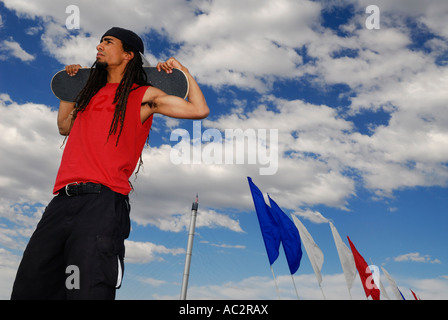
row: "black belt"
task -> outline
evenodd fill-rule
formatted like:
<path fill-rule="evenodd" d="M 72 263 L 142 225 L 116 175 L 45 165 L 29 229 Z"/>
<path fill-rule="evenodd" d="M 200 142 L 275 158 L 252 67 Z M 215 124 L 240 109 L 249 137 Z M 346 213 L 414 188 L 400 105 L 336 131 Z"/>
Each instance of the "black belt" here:
<path fill-rule="evenodd" d="M 63 188 L 59 190 L 59 195 L 70 196 L 74 196 L 82 194 L 99 193 L 101 193 L 101 191 L 104 186 L 100 184 L 98 184 L 87 182 L 89 183 L 71 183 L 67 185 Z"/>

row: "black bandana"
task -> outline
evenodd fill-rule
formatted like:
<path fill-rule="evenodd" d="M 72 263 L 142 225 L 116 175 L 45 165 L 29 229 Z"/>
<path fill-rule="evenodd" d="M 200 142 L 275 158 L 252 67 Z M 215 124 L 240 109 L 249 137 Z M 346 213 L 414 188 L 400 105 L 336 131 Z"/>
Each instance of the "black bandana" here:
<path fill-rule="evenodd" d="M 141 53 L 143 54 L 144 52 L 144 46 L 143 42 L 139 36 L 132 31 L 128 30 L 118 27 L 113 27 L 104 34 L 101 39 L 102 39 L 106 36 L 111 36 L 115 37 L 119 39 L 123 42 L 137 50 Z"/>

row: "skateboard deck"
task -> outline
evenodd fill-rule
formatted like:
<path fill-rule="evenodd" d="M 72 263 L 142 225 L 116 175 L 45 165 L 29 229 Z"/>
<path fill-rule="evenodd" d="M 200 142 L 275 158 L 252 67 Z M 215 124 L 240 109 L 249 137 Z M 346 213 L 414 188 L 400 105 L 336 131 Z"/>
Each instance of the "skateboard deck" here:
<path fill-rule="evenodd" d="M 161 90 L 170 95 L 174 95 L 185 99 L 187 96 L 189 88 L 188 80 L 183 71 L 174 68 L 172 73 L 168 74 L 163 70 L 159 72 L 156 67 L 144 67 L 144 71 L 146 72 L 149 84 Z M 61 100 L 70 102 L 74 102 L 78 94 L 85 85 L 89 76 L 91 68 L 81 68 L 75 76 L 69 76 L 65 70 L 61 70 L 54 75 L 51 81 L 51 88 L 54 95 Z"/>

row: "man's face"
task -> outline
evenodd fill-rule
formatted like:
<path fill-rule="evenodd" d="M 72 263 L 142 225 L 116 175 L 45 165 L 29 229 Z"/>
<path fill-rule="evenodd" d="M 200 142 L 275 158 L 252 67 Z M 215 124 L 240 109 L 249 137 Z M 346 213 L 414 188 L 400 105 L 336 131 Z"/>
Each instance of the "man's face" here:
<path fill-rule="evenodd" d="M 105 36 L 97 47 L 98 52 L 96 58 L 98 64 L 108 66 L 116 66 L 126 62 L 126 58 L 128 53 L 123 50 L 122 42 L 118 38 L 111 36 Z"/>

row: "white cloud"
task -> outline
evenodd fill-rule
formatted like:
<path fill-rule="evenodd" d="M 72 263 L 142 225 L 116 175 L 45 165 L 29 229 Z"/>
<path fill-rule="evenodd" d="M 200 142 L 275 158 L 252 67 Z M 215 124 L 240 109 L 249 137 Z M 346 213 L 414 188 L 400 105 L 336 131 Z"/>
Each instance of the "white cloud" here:
<path fill-rule="evenodd" d="M 309 209 L 305 209 L 307 210 L 302 210 L 294 212 L 294 214 L 295 214 L 306 219 L 315 223 L 328 223 L 329 221 L 328 219 L 323 216 L 320 212 L 311 210 Z"/>
<path fill-rule="evenodd" d="M 57 131 L 56 118 L 57 113 L 46 106 L 32 103 L 19 104 L 12 102 L 8 95 L 2 94 L 0 101 L 0 108 L 2 116 L 0 120 L 0 153 L 8 156 L 2 158 L 2 165 L 0 169 L 0 182 L 1 197 L 11 203 L 46 203 L 51 195 L 52 187 L 62 153 L 60 147 L 63 140 Z"/>
<path fill-rule="evenodd" d="M 19 264 L 19 260 L 17 256 L 14 255 L 10 252 L 0 247 L 0 281 L 2 284 L 0 287 L 0 300 L 10 299 L 11 292 L 15 275 L 16 275 L 17 268 Z"/>
<path fill-rule="evenodd" d="M 64 26 L 61 26 L 54 23 L 48 23 L 46 26 L 46 31 L 41 37 L 42 42 L 47 53 L 54 57 L 62 64 L 67 65 L 76 63 L 89 68 L 95 60 L 96 52 L 96 47 L 99 42 L 99 38 L 89 37 L 82 33 L 77 35 L 67 34 L 67 31 Z"/>
<path fill-rule="evenodd" d="M 202 299 L 215 300 L 275 300 L 279 298 L 282 300 L 297 300 L 297 295 L 294 286 L 296 286 L 298 295 L 300 300 L 323 300 L 323 295 L 318 285 L 314 274 L 296 274 L 293 281 L 290 275 L 282 275 L 276 276 L 275 283 L 273 278 L 255 276 L 236 281 L 213 285 L 196 286 L 190 284 L 188 291 L 188 298 L 200 300 Z M 400 279 L 399 285 L 401 289 L 406 285 L 410 286 L 423 300 L 432 300 L 430 299 L 442 300 L 447 299 L 448 280 L 436 278 L 419 280 L 413 279 Z M 346 284 L 344 275 L 342 274 L 323 275 L 322 287 L 326 300 L 351 300 Z M 358 275 L 357 275 L 350 293 L 353 300 L 365 300 L 366 297 Z M 164 296 L 156 294 L 152 298 L 159 299 L 176 299 L 179 297 L 169 296 Z M 406 299 L 413 299 L 410 291 L 402 291 Z M 390 288 L 387 285 L 385 289 L 389 297 L 392 297 Z M 387 300 L 383 294 L 381 300 Z"/>
<path fill-rule="evenodd" d="M 41 32 L 43 28 L 41 26 L 37 26 L 35 27 L 31 27 L 25 30 L 25 33 L 28 35 L 33 36 L 31 35 L 36 35 L 37 33 Z"/>
<path fill-rule="evenodd" d="M 379 0 L 374 2 L 380 9 L 382 17 L 390 19 L 399 19 L 405 17 L 411 17 L 415 18 L 421 22 L 426 24 L 432 31 L 441 36 L 448 37 L 448 28 L 444 21 L 448 12 L 448 8 L 444 0 L 421 1 L 417 0 L 396 0 L 392 1 L 384 0 Z M 348 0 L 351 2 L 362 8 L 364 8 L 373 3 L 368 0 Z"/>
<path fill-rule="evenodd" d="M 29 62 L 34 60 L 35 58 L 34 56 L 28 53 L 23 49 L 19 43 L 11 39 L 9 40 L 3 40 L 0 44 L 0 60 L 5 60 L 11 57 L 11 56 L 19 59 L 24 62 Z"/>
<path fill-rule="evenodd" d="M 225 248 L 242 249 L 246 249 L 246 246 L 244 245 L 238 245 L 220 244 L 210 243 L 207 241 L 201 241 L 201 243 L 207 243 L 211 245 L 212 246 L 220 248 Z"/>
<path fill-rule="evenodd" d="M 408 279 L 407 284 L 408 288 L 412 289 L 417 295 L 417 296 L 423 300 L 447 300 L 448 298 L 446 295 L 448 283 L 447 279 L 443 277 L 432 279 L 425 278 L 427 279 Z M 408 299 L 414 299 L 411 295 Z"/>
<path fill-rule="evenodd" d="M 145 284 L 148 284 L 153 287 L 158 287 L 162 285 L 166 284 L 166 281 L 150 278 L 139 278 L 139 281 Z"/>
<path fill-rule="evenodd" d="M 396 261 L 399 262 L 408 261 L 426 263 L 439 264 L 442 262 L 438 259 L 432 259 L 430 255 L 421 255 L 420 253 L 416 252 L 414 253 L 410 253 L 401 255 L 393 258 L 395 262 Z"/>
<path fill-rule="evenodd" d="M 227 228 L 235 232 L 243 232 L 240 225 L 238 221 L 233 219 L 227 215 L 218 213 L 213 210 L 200 210 L 197 214 L 196 227 L 220 228 Z M 187 229 L 190 223 L 190 216 L 186 215 L 178 215 L 172 216 L 167 220 L 163 220 L 159 219 L 154 224 L 162 230 L 179 232 Z"/>
<path fill-rule="evenodd" d="M 315 38 L 316 34 L 311 28 L 319 20 L 320 6 L 317 2 L 303 1 L 281 1 L 216 1 L 209 3 L 202 9 L 203 13 L 190 22 L 180 33 L 175 33 L 176 38 L 185 44 L 180 53 L 180 58 L 184 59 L 197 74 L 201 81 L 214 86 L 229 84 L 263 91 L 270 86 L 270 77 L 290 78 L 300 76 L 303 72 L 296 67 L 303 63 L 302 58 L 295 50 Z"/>
<path fill-rule="evenodd" d="M 125 259 L 127 263 L 142 264 L 148 263 L 156 260 L 161 261 L 164 259 L 160 256 L 167 254 L 174 255 L 184 254 L 185 250 L 182 248 L 176 248 L 172 249 L 165 247 L 165 246 L 147 242 L 138 242 L 127 240 L 125 241 L 126 251 L 126 255 Z"/>
<path fill-rule="evenodd" d="M 0 267 L 0 274 L 2 285 L 0 291 L 0 298 L 9 299 L 13 281 L 20 260 L 18 254 L 24 250 L 26 244 L 42 214 L 45 206 L 51 198 L 52 184 L 54 180 L 59 160 L 62 153 L 59 147 L 62 141 L 57 132 L 56 123 L 56 113 L 46 106 L 32 103 L 19 104 L 15 102 L 6 94 L 0 94 L 0 153 L 2 157 L 0 171 L 0 245 L 6 249 L 0 249 L 1 260 Z"/>
<path fill-rule="evenodd" d="M 383 89 L 379 97 L 379 92 L 373 92 L 357 97 L 365 101 L 370 101 L 376 105 L 392 105 L 395 109 L 391 114 L 391 118 L 388 125 L 377 127 L 370 137 L 358 135 L 353 136 L 363 150 L 358 150 L 375 161 L 358 163 L 355 167 L 366 172 L 364 176 L 367 187 L 382 189 L 390 193 L 395 189 L 405 187 L 438 185 L 445 186 L 447 182 L 448 172 L 445 164 L 448 158 L 447 148 L 448 144 L 448 121 L 445 110 L 448 96 L 444 88 L 448 82 L 448 70 L 444 68 L 427 67 L 429 69 Z"/>

